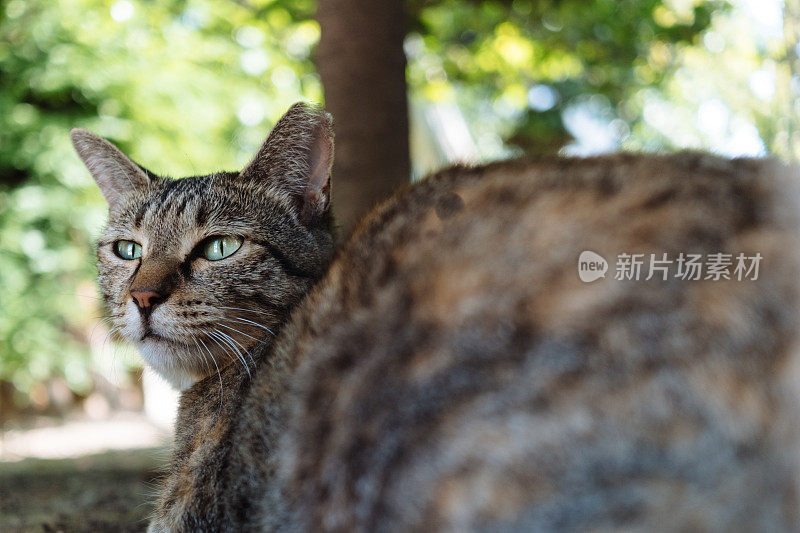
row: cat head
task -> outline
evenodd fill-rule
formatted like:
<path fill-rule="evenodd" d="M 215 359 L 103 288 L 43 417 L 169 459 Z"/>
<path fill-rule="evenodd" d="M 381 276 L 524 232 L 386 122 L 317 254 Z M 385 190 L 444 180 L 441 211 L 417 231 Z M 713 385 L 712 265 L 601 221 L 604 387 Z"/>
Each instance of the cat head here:
<path fill-rule="evenodd" d="M 177 180 L 160 177 L 133 162 L 112 144 L 87 131 L 75 128 L 70 134 L 74 146 L 109 203 L 109 222 L 97 246 L 99 281 L 113 330 L 137 346 L 147 362 L 176 388 L 184 388 L 229 364 L 252 366 L 251 352 L 260 343 L 268 343 L 293 307 L 322 274 L 333 253 L 332 217 L 330 211 L 330 175 L 333 153 L 331 116 L 319 109 L 298 102 L 280 119 L 251 162 L 240 172 L 222 172 Z"/>

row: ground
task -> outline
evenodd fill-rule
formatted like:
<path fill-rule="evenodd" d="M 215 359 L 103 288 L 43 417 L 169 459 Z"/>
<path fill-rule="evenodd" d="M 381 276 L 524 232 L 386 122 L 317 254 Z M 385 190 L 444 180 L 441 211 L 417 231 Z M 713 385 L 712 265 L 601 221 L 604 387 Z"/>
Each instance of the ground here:
<path fill-rule="evenodd" d="M 126 532 L 145 531 L 150 511 L 154 484 L 167 460 L 168 451 L 163 445 L 165 439 L 155 431 L 137 442 L 138 447 L 122 449 L 104 438 L 125 434 L 125 426 L 143 436 L 149 429 L 144 422 L 127 420 L 123 422 L 88 424 L 84 422 L 65 426 L 24 431 L 6 431 L 0 441 L 0 532 Z M 80 444 L 90 442 L 101 444 L 105 451 L 71 448 L 70 441 Z M 71 449 L 73 453 L 64 458 L 46 458 L 51 451 L 63 452 Z M 154 441 L 147 448 L 141 445 L 148 440 Z"/>
<path fill-rule="evenodd" d="M 11 464 L 0 464 L 0 532 L 20 531 L 70 532 L 75 531 L 130 531 L 145 531 L 148 517 L 153 483 L 158 477 L 159 450 L 151 450 L 118 451 L 72 459 L 52 460 L 30 459 Z"/>

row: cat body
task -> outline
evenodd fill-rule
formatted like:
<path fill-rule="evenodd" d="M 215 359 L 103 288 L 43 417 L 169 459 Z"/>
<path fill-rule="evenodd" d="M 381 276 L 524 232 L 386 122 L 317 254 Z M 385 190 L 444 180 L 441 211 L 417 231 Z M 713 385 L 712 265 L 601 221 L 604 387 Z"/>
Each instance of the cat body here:
<path fill-rule="evenodd" d="M 401 191 L 368 215 L 332 260 L 326 184 L 318 169 L 329 163 L 330 141 L 283 134 L 292 123 L 327 124 L 320 114 L 293 107 L 261 149 L 278 157 L 276 139 L 305 139 L 292 157 L 309 187 L 283 197 L 274 190 L 275 174 L 257 158 L 244 172 L 225 179 L 263 180 L 247 190 L 284 206 L 272 220 L 270 238 L 287 240 L 280 230 L 318 237 L 258 255 L 246 228 L 239 262 L 258 257 L 275 269 L 235 281 L 241 287 L 264 275 L 251 300 L 237 296 L 240 305 L 223 305 L 225 288 L 190 300 L 219 322 L 245 316 L 221 311 L 231 306 L 259 311 L 257 323 L 276 333 L 236 337 L 246 351 L 247 370 L 230 349 L 214 353 L 227 362 L 216 372 L 201 364 L 182 394 L 171 466 L 161 488 L 150 531 L 206 531 L 229 530 L 346 531 L 756 530 L 798 530 L 798 366 L 795 349 L 798 304 L 797 171 L 770 160 L 730 160 L 702 154 L 630 155 L 511 162 L 445 170 Z M 674 263 L 682 254 L 719 255 L 761 257 L 759 272 L 739 281 L 735 275 L 678 279 Z M 618 279 L 618 256 L 672 259 L 670 275 L 644 270 L 638 279 Z M 578 276 L 579 256 L 589 250 L 610 261 L 605 277 L 586 283 Z M 126 299 L 136 280 L 106 288 L 107 300 Z M 287 294 L 289 302 L 280 314 L 262 303 L 266 295 Z M 202 263 L 191 267 L 176 290 L 212 269 Z M 306 277 L 287 274 L 306 264 L 300 250 L 312 258 Z M 156 206 L 159 196 L 147 196 L 145 203 Z"/>
<path fill-rule="evenodd" d="M 585 159 L 500 163 L 473 169 L 447 170 L 397 196 L 368 217 L 321 282 L 303 303 L 275 349 L 279 356 L 294 363 L 286 426 L 278 453 L 281 474 L 305 531 L 525 531 L 604 530 L 797 531 L 798 431 L 797 361 L 793 351 L 797 325 L 797 173 L 769 161 L 727 160 L 697 153 L 665 156 L 616 155 Z M 756 281 L 659 279 L 615 280 L 613 262 L 607 278 L 584 284 L 577 275 L 578 257 L 589 249 L 610 260 L 621 254 L 739 253 L 763 255 L 762 269 Z"/>

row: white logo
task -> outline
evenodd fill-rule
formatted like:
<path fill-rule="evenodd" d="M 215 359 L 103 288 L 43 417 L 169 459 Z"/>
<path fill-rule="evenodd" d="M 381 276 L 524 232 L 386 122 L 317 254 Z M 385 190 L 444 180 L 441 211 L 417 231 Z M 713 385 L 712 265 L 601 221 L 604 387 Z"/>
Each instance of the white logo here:
<path fill-rule="evenodd" d="M 592 282 L 600 278 L 605 278 L 605 274 L 608 269 L 608 263 L 602 256 L 592 251 L 582 251 L 579 257 L 578 266 L 578 273 L 582 282 Z"/>

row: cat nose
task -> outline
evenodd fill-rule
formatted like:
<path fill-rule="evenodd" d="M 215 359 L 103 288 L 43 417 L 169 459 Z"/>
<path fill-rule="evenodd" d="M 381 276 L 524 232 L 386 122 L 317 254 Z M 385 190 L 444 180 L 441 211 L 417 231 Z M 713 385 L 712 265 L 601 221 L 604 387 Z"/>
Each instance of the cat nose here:
<path fill-rule="evenodd" d="M 136 304 L 141 312 L 150 312 L 158 304 L 163 301 L 164 297 L 158 292 L 151 290 L 131 290 L 130 294 Z"/>

